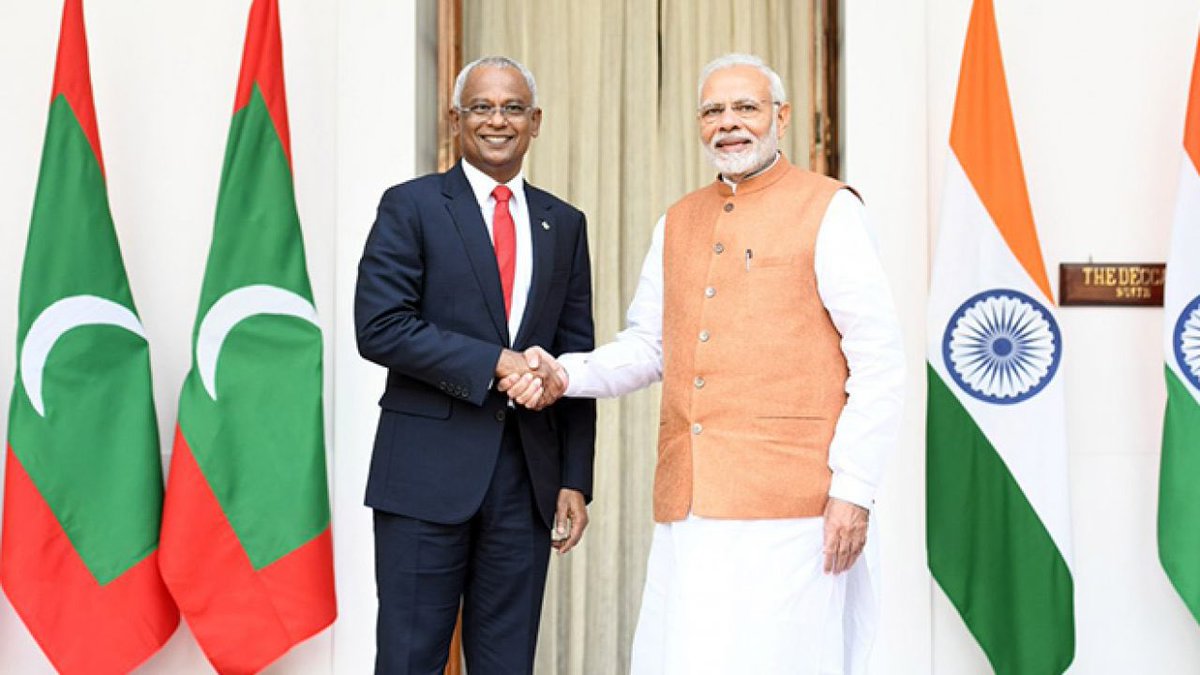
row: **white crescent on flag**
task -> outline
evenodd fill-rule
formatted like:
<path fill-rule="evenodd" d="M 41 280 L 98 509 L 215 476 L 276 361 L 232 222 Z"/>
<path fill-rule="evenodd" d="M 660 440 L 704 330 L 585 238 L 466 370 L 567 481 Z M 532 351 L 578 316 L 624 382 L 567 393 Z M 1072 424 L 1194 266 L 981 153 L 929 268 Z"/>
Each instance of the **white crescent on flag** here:
<path fill-rule="evenodd" d="M 224 341 L 232 329 L 244 319 L 257 315 L 278 315 L 291 316 L 305 320 L 319 328 L 316 311 L 311 302 L 291 291 L 269 285 L 252 285 L 236 289 L 224 295 L 213 304 L 201 322 L 196 339 L 196 356 L 198 372 L 204 387 L 212 401 L 217 399 L 215 379 L 217 364 Z"/>
<path fill-rule="evenodd" d="M 75 328 L 92 325 L 110 325 L 123 328 L 145 339 L 144 329 L 138 318 L 129 308 L 107 299 L 90 295 L 77 295 L 60 299 L 43 310 L 30 326 L 22 346 L 20 358 L 22 382 L 27 396 L 39 416 L 46 416 L 42 392 L 44 367 L 50 351 L 62 335 Z"/>

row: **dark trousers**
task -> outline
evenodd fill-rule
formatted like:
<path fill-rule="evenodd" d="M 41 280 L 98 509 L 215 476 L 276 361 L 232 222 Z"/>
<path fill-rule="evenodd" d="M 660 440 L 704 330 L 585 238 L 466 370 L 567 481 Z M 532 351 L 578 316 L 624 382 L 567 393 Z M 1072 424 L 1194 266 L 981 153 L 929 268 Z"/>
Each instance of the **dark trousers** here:
<path fill-rule="evenodd" d="M 463 614 L 463 642 L 467 668 L 471 675 L 515 675 L 532 672 L 549 554 L 550 535 L 537 510 L 516 426 L 510 423 L 505 431 L 499 457 L 488 491 L 477 513 L 465 523 L 449 525 L 429 522 L 376 510 L 374 514 L 377 588 L 379 597 L 376 673 L 382 675 L 439 675 L 444 669 L 461 599 Z"/>

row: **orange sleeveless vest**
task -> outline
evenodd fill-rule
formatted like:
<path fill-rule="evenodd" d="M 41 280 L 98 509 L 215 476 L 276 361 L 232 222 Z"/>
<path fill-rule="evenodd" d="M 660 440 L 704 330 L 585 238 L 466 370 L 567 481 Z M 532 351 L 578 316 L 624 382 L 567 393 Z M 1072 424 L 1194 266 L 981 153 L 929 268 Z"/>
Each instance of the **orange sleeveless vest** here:
<path fill-rule="evenodd" d="M 815 278 L 814 253 L 817 232 L 831 198 L 844 184 L 794 166 L 782 157 L 771 169 L 738 185 L 736 192 L 720 181 L 687 195 L 668 210 L 664 233 L 663 386 L 653 512 L 658 522 L 682 520 L 690 511 L 701 517 L 743 519 L 817 516 L 823 514 L 831 477 L 827 451 L 846 398 L 847 365 L 840 348 L 840 337 L 820 299 Z"/>

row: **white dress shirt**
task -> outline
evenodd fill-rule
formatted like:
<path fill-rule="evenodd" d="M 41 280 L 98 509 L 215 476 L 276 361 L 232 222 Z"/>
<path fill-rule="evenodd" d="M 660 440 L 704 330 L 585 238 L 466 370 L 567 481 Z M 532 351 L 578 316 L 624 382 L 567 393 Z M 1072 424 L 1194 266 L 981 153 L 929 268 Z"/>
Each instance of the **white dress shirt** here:
<path fill-rule="evenodd" d="M 505 184 L 512 192 L 509 209 L 514 222 L 516 257 L 510 312 L 508 319 L 509 345 L 517 337 L 526 305 L 532 277 L 532 248 L 528 202 L 522 170 L 515 177 Z M 496 201 L 491 192 L 500 184 L 483 172 L 464 160 L 462 164 L 464 172 L 479 205 L 488 234 L 494 245 L 493 220 Z"/>
<path fill-rule="evenodd" d="M 829 464 L 833 473 L 829 495 L 870 509 L 883 470 L 886 456 L 896 443 L 901 419 L 905 372 L 902 336 L 890 289 L 876 252 L 862 202 L 846 189 L 835 194 L 822 220 L 815 245 L 814 263 L 819 295 L 841 337 L 841 346 L 850 373 L 845 385 L 848 401 L 837 423 L 829 452 Z M 662 380 L 663 246 L 665 215 L 657 222 L 634 297 L 627 313 L 627 327 L 610 342 L 589 353 L 564 354 L 559 360 L 569 375 L 566 396 L 596 398 L 616 397 Z M 803 372 L 780 376 L 804 377 Z"/>

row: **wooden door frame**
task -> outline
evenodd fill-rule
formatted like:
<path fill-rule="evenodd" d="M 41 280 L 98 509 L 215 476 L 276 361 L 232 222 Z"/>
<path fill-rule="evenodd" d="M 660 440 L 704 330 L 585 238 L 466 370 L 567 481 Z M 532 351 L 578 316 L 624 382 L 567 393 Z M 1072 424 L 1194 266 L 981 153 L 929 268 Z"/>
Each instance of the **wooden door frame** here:
<path fill-rule="evenodd" d="M 813 80 L 813 99 L 814 115 L 810 165 L 813 170 L 835 178 L 841 178 L 840 107 L 839 57 L 841 43 L 840 0 L 815 0 L 813 6 L 814 11 Z"/>
<path fill-rule="evenodd" d="M 438 170 L 445 172 L 460 158 L 456 140 L 450 132 L 448 112 L 451 106 L 456 75 L 462 67 L 462 0 L 438 0 L 438 24 L 437 57 L 438 80 L 437 84 L 438 126 Z"/>

